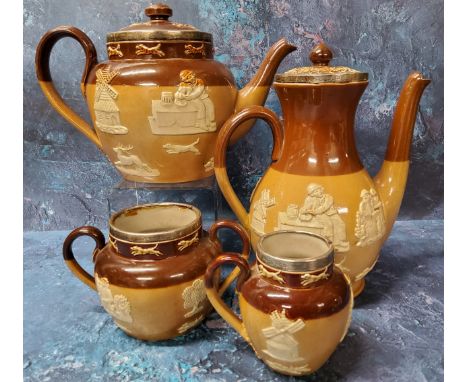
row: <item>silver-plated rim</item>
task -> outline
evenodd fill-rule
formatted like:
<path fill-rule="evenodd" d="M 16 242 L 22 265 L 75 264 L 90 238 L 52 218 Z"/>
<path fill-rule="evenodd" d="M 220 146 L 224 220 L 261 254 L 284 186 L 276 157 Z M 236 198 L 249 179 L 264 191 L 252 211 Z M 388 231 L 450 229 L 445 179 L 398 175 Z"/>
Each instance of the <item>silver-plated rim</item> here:
<path fill-rule="evenodd" d="M 326 238 L 317 234 L 305 231 L 283 230 L 279 230 L 263 235 L 260 239 L 257 245 L 257 249 L 256 253 L 258 260 L 271 268 L 284 272 L 290 272 L 295 273 L 316 271 L 324 268 L 332 264 L 334 259 L 334 248 L 332 242 Z M 271 236 L 284 234 L 286 233 L 301 234 L 320 239 L 328 246 L 328 250 L 318 257 L 301 259 L 287 259 L 275 256 L 264 249 L 263 242 Z"/>
<path fill-rule="evenodd" d="M 109 220 L 109 233 L 117 239 L 121 239 L 126 241 L 138 243 L 150 243 L 174 240 L 192 233 L 201 227 L 202 223 L 201 213 L 199 209 L 189 204 L 181 203 L 163 202 L 165 203 L 153 203 L 135 206 L 123 209 L 113 214 Z M 189 209 L 195 213 L 195 219 L 190 223 L 175 229 L 170 230 L 146 233 L 141 233 L 122 230 L 115 226 L 115 220 L 122 215 L 132 211 L 144 209 L 167 207 L 172 206 Z"/>
<path fill-rule="evenodd" d="M 142 41 L 165 40 L 188 40 L 199 41 L 212 42 L 212 34 L 206 32 L 186 30 L 150 31 L 120 31 L 109 33 L 107 35 L 107 42 L 130 41 Z"/>
<path fill-rule="evenodd" d="M 368 73 L 362 72 L 354 72 L 350 73 L 339 73 L 306 75 L 301 75 L 279 74 L 275 75 L 275 82 L 282 83 L 304 83 L 313 84 L 342 83 L 359 82 L 363 82 L 368 81 Z"/>

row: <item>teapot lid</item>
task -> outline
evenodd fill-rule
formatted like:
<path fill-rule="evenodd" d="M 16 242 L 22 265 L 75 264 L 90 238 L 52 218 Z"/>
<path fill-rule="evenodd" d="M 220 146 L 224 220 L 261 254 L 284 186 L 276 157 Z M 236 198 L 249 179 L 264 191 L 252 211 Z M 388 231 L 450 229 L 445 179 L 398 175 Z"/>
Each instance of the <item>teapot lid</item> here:
<path fill-rule="evenodd" d="M 164 40 L 182 40 L 212 42 L 212 36 L 210 33 L 202 32 L 191 25 L 174 22 L 168 20 L 172 15 L 172 10 L 167 4 L 161 3 L 149 6 L 145 10 L 145 14 L 151 19 L 146 22 L 132 24 L 118 31 L 107 34 L 107 42 L 143 41 Z"/>
<path fill-rule="evenodd" d="M 275 81 L 281 83 L 306 83 L 311 84 L 334 83 L 364 82 L 368 80 L 368 73 L 363 72 L 344 66 L 329 66 L 329 62 L 333 59 L 333 54 L 326 44 L 320 43 L 312 49 L 309 57 L 313 64 L 313 66 L 295 68 L 275 76 Z"/>

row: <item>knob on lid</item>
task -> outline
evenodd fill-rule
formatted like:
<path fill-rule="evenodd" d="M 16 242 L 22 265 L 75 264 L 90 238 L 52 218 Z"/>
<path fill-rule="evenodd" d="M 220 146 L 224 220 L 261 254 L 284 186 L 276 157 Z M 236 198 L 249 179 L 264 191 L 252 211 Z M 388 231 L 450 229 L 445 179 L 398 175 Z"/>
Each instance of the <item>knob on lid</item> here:
<path fill-rule="evenodd" d="M 169 20 L 173 13 L 172 9 L 166 4 L 162 3 L 149 6 L 145 10 L 145 15 L 151 19 L 146 22 L 132 24 L 115 32 L 107 34 L 107 42 L 143 41 L 162 40 L 176 40 L 199 41 L 212 42 L 212 34 L 200 31 L 192 25 L 173 22 Z"/>
<path fill-rule="evenodd" d="M 309 56 L 313 66 L 295 68 L 275 76 L 275 81 L 282 83 L 308 83 L 312 84 L 331 83 L 343 83 L 367 81 L 369 74 L 344 66 L 329 66 L 330 61 L 333 59 L 333 55 L 328 46 L 324 43 L 320 43 L 313 48 Z"/>

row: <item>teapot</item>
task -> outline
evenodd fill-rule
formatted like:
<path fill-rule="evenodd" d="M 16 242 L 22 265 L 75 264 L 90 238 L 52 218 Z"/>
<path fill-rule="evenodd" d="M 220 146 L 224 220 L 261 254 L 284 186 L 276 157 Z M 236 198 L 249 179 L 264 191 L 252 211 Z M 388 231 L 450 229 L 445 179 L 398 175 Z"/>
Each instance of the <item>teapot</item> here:
<path fill-rule="evenodd" d="M 108 61 L 98 63 L 95 47 L 86 34 L 73 26 L 60 26 L 47 32 L 40 40 L 36 53 L 36 71 L 40 86 L 51 105 L 69 122 L 100 148 L 126 180 L 149 183 L 175 183 L 199 180 L 213 175 L 214 148 L 219 128 L 229 116 L 247 106 L 262 105 L 265 101 L 275 73 L 282 59 L 296 48 L 283 39 L 275 43 L 267 53 L 257 72 L 246 86 L 238 92 L 232 73 L 221 63 L 214 60 L 212 35 L 198 30 L 190 25 L 169 21 L 172 10 L 167 4 L 156 4 L 144 9 L 150 21 L 134 24 L 107 35 L 107 47 Z M 81 81 L 81 90 L 89 109 L 94 129 L 71 109 L 56 91 L 50 72 L 49 63 L 51 51 L 56 42 L 65 37 L 69 37 L 79 42 L 87 57 Z M 247 122 L 234 140 L 248 131 L 253 122 Z"/>
<path fill-rule="evenodd" d="M 243 244 L 242 256 L 248 258 L 250 248 L 247 232 L 238 224 L 228 220 L 222 220 L 214 223 L 206 233 L 202 227 L 202 217 L 200 211 L 192 205 L 178 203 L 155 203 L 127 208 L 116 213 L 109 219 L 109 238 L 107 243 L 102 233 L 98 228 L 87 226 L 77 228 L 68 235 L 63 244 L 63 255 L 65 263 L 76 277 L 98 293 L 103 307 L 111 316 L 117 326 L 129 335 L 139 339 L 152 341 L 169 339 L 186 333 L 199 325 L 211 310 L 211 306 L 207 298 L 203 280 L 205 271 L 208 265 L 223 250 L 216 234 L 221 229 L 229 228 L 239 235 Z M 74 241 L 81 236 L 90 236 L 96 243 L 93 253 L 94 271 L 92 275 L 86 272 L 76 260 L 72 247 Z M 234 269 L 221 284 L 217 273 L 214 277 L 214 283 L 219 286 L 218 291 L 222 294 L 239 273 L 239 269 Z"/>
<path fill-rule="evenodd" d="M 352 316 L 353 298 L 349 278 L 337 267 L 333 265 L 334 251 L 332 243 L 323 237 L 310 232 L 278 231 L 261 236 L 257 247 L 255 264 L 250 268 L 245 258 L 234 253 L 220 254 L 208 267 L 205 274 L 205 283 L 207 296 L 215 309 L 254 349 L 257 356 L 261 359 L 272 369 L 283 374 L 296 376 L 310 374 L 323 365 L 346 335 L 350 325 Z M 216 289 L 217 269 L 225 264 L 236 264 L 240 270 L 236 286 L 242 320 L 223 302 Z"/>
<path fill-rule="evenodd" d="M 407 181 L 411 141 L 420 97 L 430 81 L 417 72 L 412 72 L 404 84 L 396 108 L 385 159 L 377 175 L 372 179 L 360 161 L 354 138 L 354 125 L 355 113 L 360 99 L 368 84 L 368 74 L 348 67 L 328 65 L 333 56 L 326 44 L 322 43 L 313 48 L 310 56 L 313 66 L 296 68 L 276 75 L 273 86 L 278 95 L 284 117 L 284 126 L 275 113 L 263 107 L 255 106 L 244 109 L 227 120 L 219 133 L 215 157 L 215 174 L 222 193 L 241 222 L 250 232 L 253 247 L 263 234 L 277 230 L 295 230 L 312 232 L 323 236 L 332 241 L 336 251 L 336 262 L 350 276 L 353 286 L 353 291 L 356 296 L 364 289 L 364 277 L 375 266 L 381 247 L 389 235 L 398 214 Z M 229 140 L 240 125 L 254 118 L 264 119 L 271 128 L 273 135 L 272 163 L 256 186 L 251 197 L 250 213 L 246 211 L 230 184 L 226 169 L 226 151 Z"/>

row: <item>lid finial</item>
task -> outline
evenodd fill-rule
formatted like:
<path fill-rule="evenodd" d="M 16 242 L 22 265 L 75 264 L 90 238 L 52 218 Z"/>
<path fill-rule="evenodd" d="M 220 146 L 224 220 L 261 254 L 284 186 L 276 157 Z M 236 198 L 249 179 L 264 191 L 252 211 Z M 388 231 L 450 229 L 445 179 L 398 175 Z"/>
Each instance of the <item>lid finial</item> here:
<path fill-rule="evenodd" d="M 328 66 L 330 61 L 333 59 L 333 55 L 331 51 L 326 44 L 322 42 L 314 47 L 311 52 L 309 56 L 309 57 L 312 62 L 314 66 Z"/>
<path fill-rule="evenodd" d="M 146 16 L 150 17 L 151 20 L 168 20 L 172 15 L 172 10 L 167 4 L 161 3 L 157 3 L 159 4 L 152 5 L 146 8 L 145 11 Z"/>

